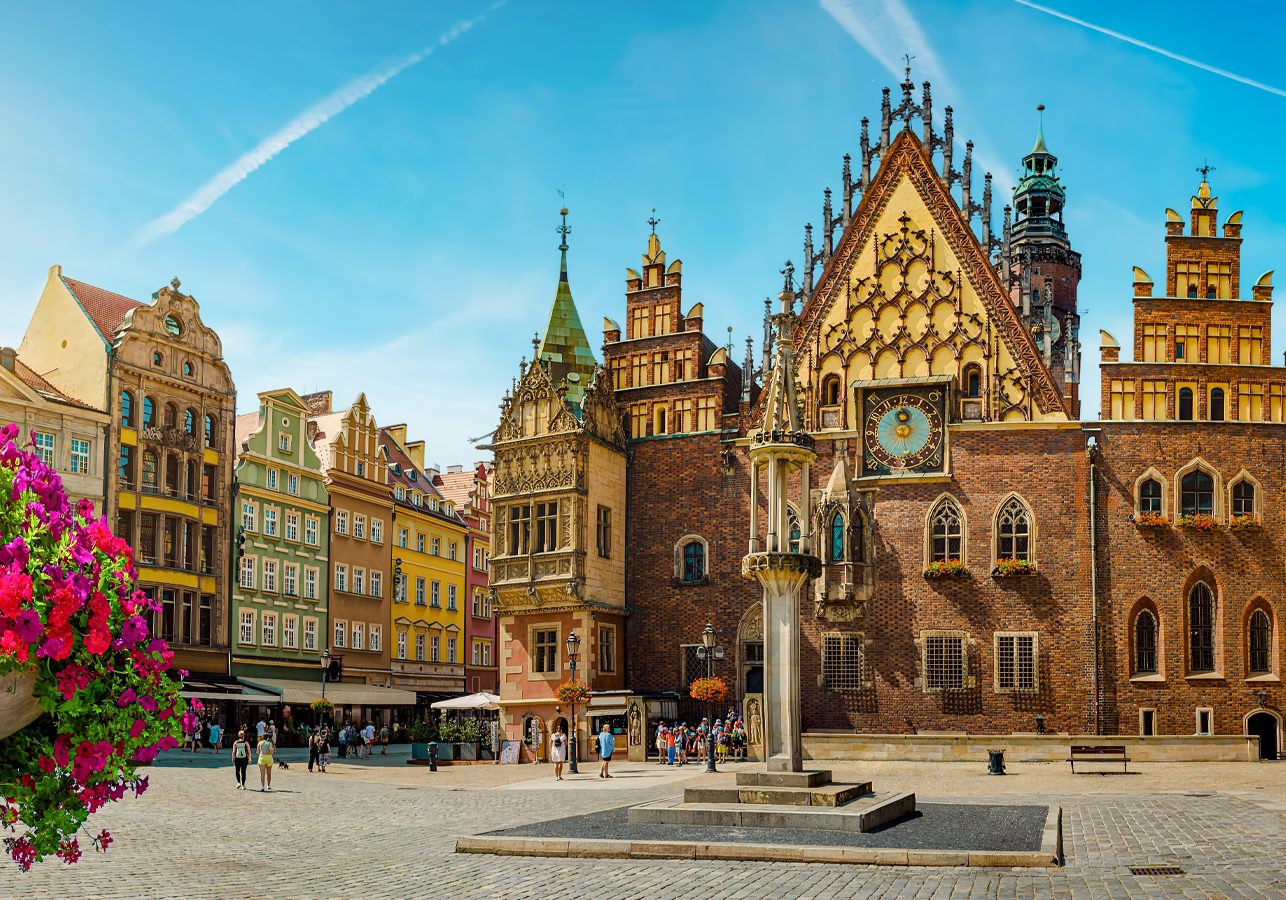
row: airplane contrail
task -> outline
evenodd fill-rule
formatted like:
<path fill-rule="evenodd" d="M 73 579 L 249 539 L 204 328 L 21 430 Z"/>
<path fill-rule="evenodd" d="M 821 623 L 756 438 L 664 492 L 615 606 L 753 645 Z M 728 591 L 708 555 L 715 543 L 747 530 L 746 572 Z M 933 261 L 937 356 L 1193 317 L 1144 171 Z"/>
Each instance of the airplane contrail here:
<path fill-rule="evenodd" d="M 1286 90 L 1238 74 L 1182 55 L 1102 26 L 1078 18 L 1027 0 L 1013 0 L 1019 4 L 1141 48 L 1165 57 L 1236 82 L 1286 98 Z"/>
<path fill-rule="evenodd" d="M 136 247 L 144 246 L 159 238 L 174 233 L 185 224 L 208 209 L 225 194 L 288 147 L 371 94 L 396 76 L 430 56 L 435 50 L 457 40 L 503 3 L 496 3 L 486 12 L 474 18 L 458 22 L 425 47 L 383 68 L 369 72 L 351 81 L 307 109 L 276 132 L 245 153 L 165 214 L 147 223 L 134 234 L 133 242 Z"/>

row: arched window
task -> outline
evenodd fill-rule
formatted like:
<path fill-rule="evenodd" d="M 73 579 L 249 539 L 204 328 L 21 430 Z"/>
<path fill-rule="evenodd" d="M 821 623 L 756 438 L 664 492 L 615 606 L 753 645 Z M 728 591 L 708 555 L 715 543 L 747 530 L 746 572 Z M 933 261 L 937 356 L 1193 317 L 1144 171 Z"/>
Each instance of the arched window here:
<path fill-rule="evenodd" d="M 131 427 L 134 425 L 134 402 L 133 395 L 128 391 L 122 391 L 120 395 L 120 422 L 122 426 Z"/>
<path fill-rule="evenodd" d="M 1254 483 L 1244 479 L 1234 484 L 1232 490 L 1232 504 L 1231 511 L 1233 516 L 1254 516 L 1256 512 L 1256 500 Z"/>
<path fill-rule="evenodd" d="M 1214 507 L 1214 483 L 1210 473 L 1197 469 L 1184 475 L 1181 482 L 1180 510 L 1182 515 L 1212 515 Z"/>
<path fill-rule="evenodd" d="M 950 499 L 943 499 L 935 508 L 930 520 L 931 535 L 930 562 L 962 559 L 963 543 L 963 517 L 956 503 Z"/>
<path fill-rule="evenodd" d="M 183 364 L 183 373 L 184 377 L 191 378 L 194 373 L 194 369 L 190 361 L 185 361 Z"/>
<path fill-rule="evenodd" d="M 167 403 L 164 408 L 164 425 L 172 428 L 177 426 L 178 411 L 177 406 L 173 403 Z"/>
<path fill-rule="evenodd" d="M 1193 393 L 1191 388 L 1184 387 L 1179 390 L 1178 397 L 1178 420 L 1191 421 L 1193 418 Z"/>
<path fill-rule="evenodd" d="M 852 560 L 857 563 L 866 564 L 865 517 L 859 512 L 856 516 L 854 525 L 852 529 Z"/>
<path fill-rule="evenodd" d="M 1136 616 L 1134 634 L 1134 668 L 1135 674 L 1155 674 L 1157 670 L 1157 622 L 1151 611 L 1143 610 Z"/>
<path fill-rule="evenodd" d="M 1002 506 L 997 517 L 997 529 L 996 558 L 1030 561 L 1032 557 L 1031 536 L 1031 514 L 1025 503 L 1017 497 L 1013 497 Z"/>
<path fill-rule="evenodd" d="M 1189 596 L 1189 656 L 1190 670 L 1194 672 L 1206 672 L 1214 670 L 1214 599 L 1210 588 L 1204 582 L 1199 582 L 1192 587 Z"/>
<path fill-rule="evenodd" d="M 155 401 L 149 396 L 145 396 L 143 402 L 142 425 L 145 428 L 155 426 Z"/>
<path fill-rule="evenodd" d="M 163 355 L 159 352 L 154 352 L 152 355 L 152 365 L 155 367 L 161 367 L 163 364 Z"/>
<path fill-rule="evenodd" d="M 1213 388 L 1210 390 L 1209 403 L 1209 414 L 1208 418 L 1212 421 L 1222 421 L 1225 417 L 1225 391 L 1221 388 Z"/>
<path fill-rule="evenodd" d="M 794 553 L 799 553 L 801 544 L 801 531 L 798 516 L 796 512 L 792 507 L 787 507 L 787 521 L 788 539 L 787 552 Z"/>
<path fill-rule="evenodd" d="M 199 485 L 197 473 L 197 466 L 194 460 L 189 459 L 186 463 L 185 470 L 185 493 L 188 499 L 195 500 L 197 496 Z"/>
<path fill-rule="evenodd" d="M 1162 514 L 1163 492 L 1162 485 L 1155 479 L 1148 478 L 1139 485 L 1139 513 L 1153 513 L 1158 515 Z"/>
<path fill-rule="evenodd" d="M 822 386 L 822 405 L 831 406 L 839 404 L 840 400 L 840 380 L 838 375 L 829 375 L 824 380 Z"/>
<path fill-rule="evenodd" d="M 830 562 L 841 562 L 845 560 L 845 523 L 842 514 L 837 512 L 832 518 L 830 526 Z"/>
<path fill-rule="evenodd" d="M 683 572 L 682 581 L 691 584 L 700 582 L 705 576 L 705 553 L 703 544 L 699 541 L 693 540 L 686 544 L 683 549 Z"/>
<path fill-rule="evenodd" d="M 216 440 L 216 421 L 214 415 L 206 414 L 204 421 L 204 434 L 205 446 L 208 448 L 217 449 Z"/>
<path fill-rule="evenodd" d="M 968 364 L 963 371 L 963 380 L 964 396 L 971 398 L 976 398 L 981 397 L 982 392 L 981 385 L 981 368 L 976 364 Z"/>
<path fill-rule="evenodd" d="M 1251 674 L 1267 674 L 1271 672 L 1271 622 L 1267 613 L 1261 609 L 1257 609 L 1251 614 L 1248 624 L 1248 667 Z"/>
<path fill-rule="evenodd" d="M 196 414 L 195 410 L 189 408 L 185 411 L 184 418 L 184 432 L 190 435 L 195 435 L 196 419 Z"/>

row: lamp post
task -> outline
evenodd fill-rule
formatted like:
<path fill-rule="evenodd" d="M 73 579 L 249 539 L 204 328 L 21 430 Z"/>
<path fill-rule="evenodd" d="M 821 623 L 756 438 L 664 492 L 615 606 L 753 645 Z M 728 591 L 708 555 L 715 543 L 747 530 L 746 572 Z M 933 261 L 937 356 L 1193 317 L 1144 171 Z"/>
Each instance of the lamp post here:
<path fill-rule="evenodd" d="M 715 646 L 715 633 L 712 623 L 707 623 L 702 634 L 702 643 L 697 649 L 698 658 L 704 659 L 707 663 L 707 678 L 713 678 L 713 668 L 715 659 L 721 659 L 725 656 L 723 648 Z M 707 731 L 707 750 L 706 773 L 716 773 L 715 758 L 715 742 L 713 728 L 716 713 L 713 701 L 707 701 L 710 708 L 709 727 Z"/>
<path fill-rule="evenodd" d="M 322 699 L 325 700 L 325 692 L 330 661 L 330 653 L 329 648 L 324 648 L 320 657 Z M 319 710 L 318 722 L 319 730 L 324 723 L 324 710 Z"/>
<path fill-rule="evenodd" d="M 576 685 L 576 667 L 581 640 L 573 630 L 569 635 L 566 641 L 567 654 L 571 673 L 571 683 Z M 570 759 L 569 774 L 578 774 L 577 762 L 576 727 L 576 708 L 574 699 L 571 704 L 572 724 L 569 742 L 569 753 Z"/>

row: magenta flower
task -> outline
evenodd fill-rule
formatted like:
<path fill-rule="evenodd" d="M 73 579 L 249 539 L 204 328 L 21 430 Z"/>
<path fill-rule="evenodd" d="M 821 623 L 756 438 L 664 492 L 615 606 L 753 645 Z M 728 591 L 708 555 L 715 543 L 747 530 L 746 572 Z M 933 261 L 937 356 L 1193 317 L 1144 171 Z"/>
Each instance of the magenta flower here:
<path fill-rule="evenodd" d="M 137 738 L 146 729 L 146 722 L 140 718 L 134 720 L 129 732 L 131 738 Z"/>
<path fill-rule="evenodd" d="M 37 611 L 33 609 L 23 609 L 18 614 L 15 621 L 15 629 L 19 637 L 26 643 L 32 643 L 39 638 L 43 630 L 43 624 Z"/>
<path fill-rule="evenodd" d="M 117 706 L 121 708 L 125 708 L 134 702 L 137 695 L 133 688 L 128 688 L 117 698 Z"/>

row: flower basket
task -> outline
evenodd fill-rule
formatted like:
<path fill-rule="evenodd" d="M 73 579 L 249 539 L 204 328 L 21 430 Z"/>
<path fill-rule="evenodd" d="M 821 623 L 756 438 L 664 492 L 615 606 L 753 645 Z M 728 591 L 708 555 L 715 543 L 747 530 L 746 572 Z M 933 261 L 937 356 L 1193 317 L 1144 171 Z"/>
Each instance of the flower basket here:
<path fill-rule="evenodd" d="M 1229 520 L 1228 525 L 1229 530 L 1236 531 L 1246 531 L 1257 530 L 1261 528 L 1261 521 L 1258 517 L 1247 514 L 1243 515 L 1234 516 Z"/>
<path fill-rule="evenodd" d="M 1213 516 L 1199 513 L 1182 515 L 1178 521 L 1179 526 L 1183 528 L 1206 532 L 1210 532 L 1216 529 L 1219 523 Z"/>
<path fill-rule="evenodd" d="M 17 425 L 0 427 L 0 685 L 14 687 L 13 693 L 0 693 L 0 718 L 6 733 L 0 741 L 0 830 L 12 833 L 4 838 L 5 852 L 23 871 L 52 854 L 70 865 L 82 857 L 80 832 L 91 814 L 131 792 L 138 797 L 148 788 L 148 778 L 137 774 L 137 766 L 150 764 L 160 751 L 178 746 L 178 730 L 195 728 L 196 718 L 179 696 L 180 685 L 167 675 L 174 658 L 166 643 L 149 634 L 149 619 L 161 609 L 157 601 L 136 589 L 132 549 L 95 513 L 91 501 L 70 504 L 58 475 L 36 453 L 17 446 Z M 96 835 L 85 829 L 87 843 L 104 852 L 114 840 L 105 829 Z"/>
<path fill-rule="evenodd" d="M 997 560 L 992 572 L 993 577 L 1001 578 L 1027 576 L 1036 575 L 1037 565 L 1032 561 L 1007 558 Z"/>
<path fill-rule="evenodd" d="M 333 713 L 334 705 L 329 699 L 319 699 L 312 701 L 311 706 L 312 710 L 316 713 L 323 714 Z"/>
<path fill-rule="evenodd" d="M 561 685 L 555 690 L 555 695 L 560 702 L 564 704 L 582 703 L 588 701 L 591 695 L 590 689 L 585 685 L 578 682 L 569 682 Z"/>
<path fill-rule="evenodd" d="M 1169 527 L 1171 523 L 1168 518 L 1158 513 L 1152 512 L 1143 512 L 1131 517 L 1131 521 L 1138 527 Z"/>
<path fill-rule="evenodd" d="M 710 703 L 722 702 L 728 696 L 728 685 L 722 677 L 714 676 L 715 677 L 699 678 L 694 680 L 690 685 L 689 691 L 692 698 L 699 701 Z"/>
<path fill-rule="evenodd" d="M 961 560 L 952 559 L 943 561 L 935 561 L 930 563 L 924 572 L 924 578 L 954 578 L 966 576 L 968 569 Z"/>

